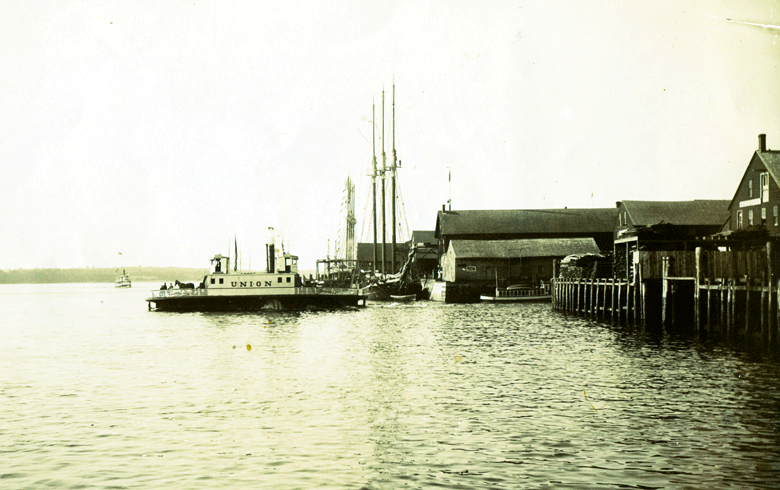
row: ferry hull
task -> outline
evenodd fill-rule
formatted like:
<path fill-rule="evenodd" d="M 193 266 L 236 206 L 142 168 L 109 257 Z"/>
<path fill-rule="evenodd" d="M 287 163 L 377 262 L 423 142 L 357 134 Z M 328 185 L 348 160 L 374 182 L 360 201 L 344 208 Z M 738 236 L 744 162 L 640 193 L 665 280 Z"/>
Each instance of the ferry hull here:
<path fill-rule="evenodd" d="M 314 309 L 340 309 L 361 306 L 365 306 L 365 296 L 352 294 L 348 295 L 280 295 L 248 296 L 184 296 L 178 297 L 152 298 L 147 299 L 150 309 L 162 311 L 250 311 L 267 310 L 298 311 Z"/>

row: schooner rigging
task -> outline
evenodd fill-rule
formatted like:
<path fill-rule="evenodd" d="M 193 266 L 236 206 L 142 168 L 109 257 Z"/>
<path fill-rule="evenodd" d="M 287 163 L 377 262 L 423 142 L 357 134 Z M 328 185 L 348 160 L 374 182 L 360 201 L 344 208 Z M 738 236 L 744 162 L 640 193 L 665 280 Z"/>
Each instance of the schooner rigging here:
<path fill-rule="evenodd" d="M 332 284 L 358 282 L 361 286 L 383 290 L 388 298 L 392 294 L 400 294 L 407 289 L 413 278 L 410 262 L 411 254 L 405 262 L 398 262 L 399 240 L 409 240 L 409 236 L 397 174 L 402 162 L 397 157 L 395 123 L 395 85 L 393 85 L 392 102 L 392 146 L 389 158 L 385 148 L 385 90 L 382 91 L 381 138 L 381 168 L 377 158 L 377 139 L 376 106 L 372 103 L 372 127 L 370 183 L 370 197 L 371 211 L 364 210 L 363 232 L 366 228 L 365 217 L 371 216 L 369 226 L 373 235 L 371 261 L 370 265 L 359 261 L 355 231 L 355 187 L 351 178 L 347 178 L 342 198 L 338 237 L 335 244 L 335 257 L 318 261 L 317 274 L 319 279 L 319 264 L 325 265 L 325 281 Z M 390 228 L 388 234 L 388 199 Z M 387 258 L 389 237 L 390 257 Z"/>

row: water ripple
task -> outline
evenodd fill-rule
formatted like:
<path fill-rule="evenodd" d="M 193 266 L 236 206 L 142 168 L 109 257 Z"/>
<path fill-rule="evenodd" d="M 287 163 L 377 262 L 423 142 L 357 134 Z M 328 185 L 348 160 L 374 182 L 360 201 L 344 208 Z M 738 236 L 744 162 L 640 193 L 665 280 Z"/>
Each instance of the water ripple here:
<path fill-rule="evenodd" d="M 329 313 L 170 314 L 145 311 L 143 289 L 117 291 L 107 285 L 48 285 L 0 296 L 0 311 L 7 312 L 0 342 L 0 451 L 3 461 L 0 485 L 12 488 L 276 488 L 538 488 L 773 488 L 780 474 L 780 365 L 775 357 L 723 345 L 599 323 L 551 312 L 548 305 L 451 305 L 428 303 Z"/>

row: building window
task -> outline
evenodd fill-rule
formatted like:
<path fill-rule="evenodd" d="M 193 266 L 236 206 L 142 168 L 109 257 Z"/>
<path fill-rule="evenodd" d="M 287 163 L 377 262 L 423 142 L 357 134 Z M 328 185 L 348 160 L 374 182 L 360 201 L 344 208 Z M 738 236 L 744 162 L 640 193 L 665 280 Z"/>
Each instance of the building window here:
<path fill-rule="evenodd" d="M 287 283 L 290 283 L 291 282 L 291 278 L 289 277 L 287 277 L 286 280 Z"/>
<path fill-rule="evenodd" d="M 466 271 L 471 272 L 476 272 L 477 269 L 476 266 L 466 266 L 465 269 Z"/>
<path fill-rule="evenodd" d="M 778 226 L 778 219 L 779 221 L 778 212 L 778 207 L 779 206 L 775 205 L 773 207 L 773 214 L 774 226 Z"/>
<path fill-rule="evenodd" d="M 224 284 L 224 278 L 220 278 L 219 280 L 219 284 Z"/>
<path fill-rule="evenodd" d="M 760 179 L 762 196 L 762 202 L 769 202 L 769 180 L 767 171 L 760 174 Z"/>
<path fill-rule="evenodd" d="M 752 209 L 748 210 L 748 224 L 749 226 L 753 226 L 754 224 L 754 214 Z"/>
<path fill-rule="evenodd" d="M 741 229 L 743 226 L 743 213 L 740 209 L 738 212 L 737 210 L 737 222 L 736 227 L 737 229 Z"/>
<path fill-rule="evenodd" d="M 211 278 L 210 281 L 211 284 L 215 284 L 215 278 Z"/>
<path fill-rule="evenodd" d="M 282 276 L 278 277 L 278 281 L 276 282 L 281 283 L 282 281 L 282 277 L 280 277 Z"/>
<path fill-rule="evenodd" d="M 749 198 L 753 198 L 753 183 L 752 179 L 748 181 L 748 190 Z"/>
<path fill-rule="evenodd" d="M 762 207 L 761 210 L 761 217 L 762 223 L 763 225 L 766 221 L 766 208 Z"/>
<path fill-rule="evenodd" d="M 623 225 L 626 226 L 628 225 L 627 220 L 627 212 L 624 212 L 623 215 Z"/>

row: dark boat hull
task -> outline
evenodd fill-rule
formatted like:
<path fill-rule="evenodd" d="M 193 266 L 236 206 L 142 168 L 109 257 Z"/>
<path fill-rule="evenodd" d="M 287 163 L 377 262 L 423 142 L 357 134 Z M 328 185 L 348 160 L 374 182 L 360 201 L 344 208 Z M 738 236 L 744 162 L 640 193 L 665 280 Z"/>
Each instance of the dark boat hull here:
<path fill-rule="evenodd" d="M 269 310 L 284 310 L 295 311 L 315 309 L 337 309 L 364 306 L 366 297 L 362 295 L 333 295 L 318 294 L 314 295 L 275 295 L 253 296 L 177 296 L 161 298 L 148 298 L 149 308 L 162 311 L 246 311 Z"/>

